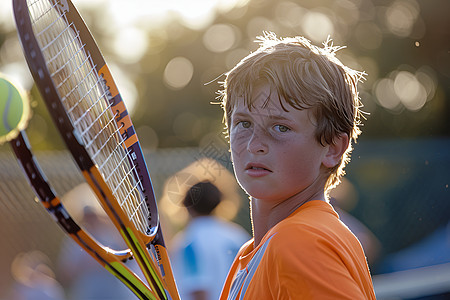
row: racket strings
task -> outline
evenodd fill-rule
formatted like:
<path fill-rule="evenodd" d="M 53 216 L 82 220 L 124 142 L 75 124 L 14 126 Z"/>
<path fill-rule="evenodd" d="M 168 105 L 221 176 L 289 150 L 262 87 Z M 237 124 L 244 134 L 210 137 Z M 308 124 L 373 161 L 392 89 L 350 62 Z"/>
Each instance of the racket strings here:
<path fill-rule="evenodd" d="M 123 199 L 120 204 L 127 212 L 128 216 L 133 220 L 137 220 L 138 221 L 143 219 L 146 217 L 143 213 L 143 209 L 142 205 L 145 205 L 145 202 L 141 201 L 139 202 L 133 201 L 128 201 L 134 197 L 133 193 L 138 189 L 139 182 L 137 181 L 131 182 L 127 180 L 131 175 L 134 169 L 130 169 L 132 170 L 128 170 L 128 176 L 122 178 L 120 184 L 125 184 L 130 187 L 127 194 L 122 194 L 127 191 L 118 187 L 113 191 L 119 193 L 122 197 L 119 199 Z M 141 227 L 141 230 L 146 230 L 145 224 L 139 223 L 139 227 Z"/>
<path fill-rule="evenodd" d="M 45 3 L 41 0 L 28 0 L 27 3 L 32 22 L 35 23 L 45 16 L 49 11 L 55 7 L 55 4 L 50 6 L 49 7 L 49 2 Z"/>
<path fill-rule="evenodd" d="M 73 24 L 67 21 L 65 14 L 61 9 L 62 4 L 58 1 L 40 0 L 29 0 L 28 5 L 34 31 L 50 72 L 51 76 L 61 98 L 62 103 L 74 127 L 79 134 L 89 155 L 98 167 L 108 186 L 124 211 L 139 231 L 145 234 L 149 228 L 149 218 L 150 214 L 141 190 L 142 184 L 136 175 L 137 172 L 129 153 L 123 145 L 124 141 L 120 133 L 120 129 L 115 121 L 115 116 L 110 108 L 111 104 L 108 100 L 109 91 L 101 77 L 97 73 L 92 59 L 80 37 L 78 31 Z"/>
<path fill-rule="evenodd" d="M 89 148 L 96 145 L 99 145 L 94 142 L 100 139 L 102 134 L 104 133 L 105 129 L 111 126 L 114 131 L 113 134 L 109 135 L 107 139 L 104 143 L 100 145 L 99 149 L 93 154 L 92 159 L 94 160 L 98 160 L 97 157 L 102 154 L 102 150 L 101 152 L 102 147 L 106 147 L 107 144 L 109 140 L 113 138 L 119 133 L 119 129 L 115 128 L 114 128 L 113 124 L 109 124 L 114 122 L 114 119 L 110 119 L 108 124 L 99 131 L 100 132 L 96 132 L 96 134 L 93 139 L 89 141 L 89 143 L 85 146 Z M 111 155 L 105 159 L 99 167 L 99 169 L 103 169 L 103 166 L 109 162 Z M 116 148 L 112 150 L 112 154 L 120 149 L 115 149 L 122 146 L 123 142 L 119 142 L 121 143 L 116 143 Z"/>

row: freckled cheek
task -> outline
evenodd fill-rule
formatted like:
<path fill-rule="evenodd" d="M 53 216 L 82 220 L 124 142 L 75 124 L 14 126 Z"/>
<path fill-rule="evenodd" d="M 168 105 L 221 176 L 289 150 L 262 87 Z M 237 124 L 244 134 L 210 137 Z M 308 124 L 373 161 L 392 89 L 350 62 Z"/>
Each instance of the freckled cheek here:
<path fill-rule="evenodd" d="M 305 155 L 300 149 L 293 149 L 292 144 L 290 147 L 286 145 L 285 146 L 283 142 L 279 142 L 280 148 L 285 149 L 289 149 L 292 151 L 280 151 L 278 156 L 280 165 L 281 163 L 288 174 L 294 175 L 300 172 L 305 169 L 307 169 L 311 166 L 312 162 L 310 158 Z"/>
<path fill-rule="evenodd" d="M 231 150 L 236 152 L 240 152 L 247 147 L 248 142 L 248 138 L 244 135 L 242 134 L 236 134 L 230 133 L 230 144 Z"/>

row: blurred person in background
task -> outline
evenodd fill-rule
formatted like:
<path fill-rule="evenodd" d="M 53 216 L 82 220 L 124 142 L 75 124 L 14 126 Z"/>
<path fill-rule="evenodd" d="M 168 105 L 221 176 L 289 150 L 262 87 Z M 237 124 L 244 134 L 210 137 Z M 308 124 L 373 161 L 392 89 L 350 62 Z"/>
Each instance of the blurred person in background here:
<path fill-rule="evenodd" d="M 58 264 L 58 277 L 65 289 L 68 300 L 95 300 L 99 299 L 120 300 L 135 299 L 135 295 L 113 275 L 106 270 L 99 264 L 86 252 L 70 238 L 66 237 L 62 244 Z M 96 199 L 94 194 L 87 184 L 83 183 L 73 189 L 64 196 L 62 200 L 65 207 L 82 227 L 92 236 L 105 246 L 115 250 L 122 250 L 127 248 L 120 236 Z M 128 261 L 127 264 L 132 264 L 135 273 L 138 269 L 134 261 Z"/>
<path fill-rule="evenodd" d="M 174 237 L 171 256 L 172 264 L 180 295 L 182 300 L 198 299 L 218 299 L 226 276 L 233 260 L 239 249 L 250 237 L 246 231 L 236 224 L 220 219 L 212 214 L 222 199 L 222 193 L 211 181 L 202 181 L 192 186 L 186 194 L 182 203 L 189 213 L 189 221 L 185 229 Z"/>

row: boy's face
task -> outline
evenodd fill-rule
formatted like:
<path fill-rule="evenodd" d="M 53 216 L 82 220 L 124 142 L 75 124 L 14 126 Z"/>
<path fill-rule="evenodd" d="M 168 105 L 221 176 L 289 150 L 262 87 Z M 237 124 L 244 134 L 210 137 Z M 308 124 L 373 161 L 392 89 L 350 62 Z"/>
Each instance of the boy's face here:
<path fill-rule="evenodd" d="M 289 106 L 285 106 L 289 111 L 283 110 L 276 93 L 268 84 L 262 84 L 255 87 L 252 96 L 254 101 L 251 111 L 244 103 L 243 99 L 238 99 L 237 103 L 232 112 L 230 126 L 230 141 L 232 158 L 234 165 L 234 170 L 239 183 L 248 194 L 254 198 L 267 200 L 275 204 L 280 203 L 289 198 L 296 196 L 315 181 L 320 173 L 321 167 L 328 148 L 319 144 L 315 137 L 315 126 L 312 122 L 312 117 L 308 110 L 298 110 Z M 268 98 L 268 105 L 264 105 Z"/>

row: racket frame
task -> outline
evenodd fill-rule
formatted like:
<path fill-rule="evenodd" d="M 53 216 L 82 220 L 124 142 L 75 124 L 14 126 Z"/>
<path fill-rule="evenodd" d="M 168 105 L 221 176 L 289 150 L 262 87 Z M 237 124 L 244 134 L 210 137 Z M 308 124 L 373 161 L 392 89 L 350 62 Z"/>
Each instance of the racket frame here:
<path fill-rule="evenodd" d="M 159 223 L 156 201 L 149 174 L 137 136 L 127 110 L 110 72 L 96 43 L 83 20 L 70 0 L 61 0 L 64 2 L 49 0 L 59 10 L 64 13 L 77 30 L 84 45 L 84 49 L 88 49 L 98 75 L 102 78 L 110 93 L 108 98 L 113 114 L 117 116 L 115 120 L 129 152 L 139 176 L 136 180 L 140 180 L 146 204 L 153 215 L 151 216 L 152 224 L 151 230 L 147 235 L 137 230 L 122 210 L 117 200 L 103 178 L 99 170 L 90 157 L 64 109 L 60 96 L 53 82 L 45 60 L 33 31 L 26 0 L 13 0 L 13 6 L 18 32 L 29 68 L 53 120 L 76 163 L 86 180 L 98 197 L 104 209 L 124 239 L 141 269 L 151 288 L 162 299 L 170 298 L 175 299 L 179 298 L 168 255 Z M 152 246 L 156 249 L 157 257 L 157 262 L 153 261 L 147 249 Z"/>

